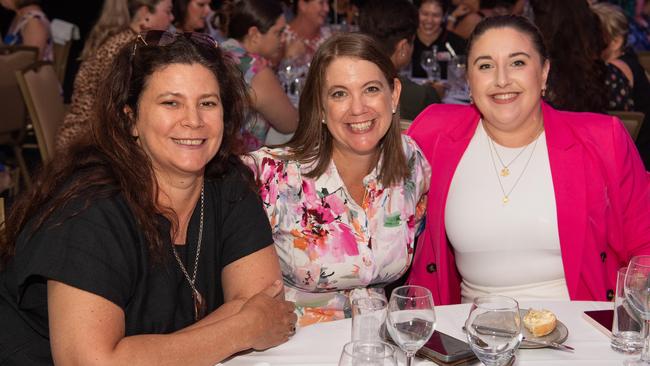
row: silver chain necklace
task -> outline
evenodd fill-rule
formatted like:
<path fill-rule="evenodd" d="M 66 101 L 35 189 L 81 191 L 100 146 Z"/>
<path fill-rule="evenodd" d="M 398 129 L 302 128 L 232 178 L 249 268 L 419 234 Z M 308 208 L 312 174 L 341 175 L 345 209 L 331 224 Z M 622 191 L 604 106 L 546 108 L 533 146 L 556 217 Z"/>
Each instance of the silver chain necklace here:
<path fill-rule="evenodd" d="M 201 246 L 203 234 L 204 218 L 204 185 L 202 185 L 200 199 L 200 213 L 199 232 L 197 242 L 197 247 L 194 265 L 193 274 L 191 279 L 177 252 L 172 242 L 172 250 L 175 258 L 181 270 L 191 287 L 194 306 L 194 314 L 197 321 L 204 317 L 207 310 L 207 305 L 206 305 L 203 297 L 196 288 L 195 284 L 196 280 L 197 272 L 201 250 Z"/>

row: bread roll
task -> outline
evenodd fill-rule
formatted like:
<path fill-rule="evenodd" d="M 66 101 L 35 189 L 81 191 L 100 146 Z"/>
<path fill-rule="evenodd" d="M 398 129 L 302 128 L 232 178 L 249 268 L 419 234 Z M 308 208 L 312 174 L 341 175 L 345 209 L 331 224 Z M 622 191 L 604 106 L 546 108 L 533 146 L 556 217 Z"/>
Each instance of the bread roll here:
<path fill-rule="evenodd" d="M 557 320 L 555 314 L 548 310 L 539 310 L 529 309 L 528 313 L 523 317 L 523 322 L 525 327 L 536 337 L 540 337 L 546 335 L 550 333 L 555 329 Z"/>

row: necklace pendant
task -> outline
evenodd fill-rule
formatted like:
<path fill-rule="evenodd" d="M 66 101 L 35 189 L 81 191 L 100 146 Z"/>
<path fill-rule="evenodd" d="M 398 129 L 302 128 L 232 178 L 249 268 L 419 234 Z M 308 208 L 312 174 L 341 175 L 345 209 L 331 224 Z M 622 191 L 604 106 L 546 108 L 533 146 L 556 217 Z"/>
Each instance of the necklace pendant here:
<path fill-rule="evenodd" d="M 207 310 L 207 305 L 203 297 L 198 291 L 199 290 L 192 290 L 193 294 L 192 296 L 194 305 L 194 309 L 195 321 L 201 320 L 202 318 L 206 316 Z"/>
<path fill-rule="evenodd" d="M 503 203 L 506 204 L 509 202 L 509 198 L 508 196 L 504 196 L 502 200 Z"/>
<path fill-rule="evenodd" d="M 502 177 L 506 177 L 510 175 L 510 171 L 509 171 L 508 167 L 503 167 L 501 171 L 500 170 L 500 174 Z"/>

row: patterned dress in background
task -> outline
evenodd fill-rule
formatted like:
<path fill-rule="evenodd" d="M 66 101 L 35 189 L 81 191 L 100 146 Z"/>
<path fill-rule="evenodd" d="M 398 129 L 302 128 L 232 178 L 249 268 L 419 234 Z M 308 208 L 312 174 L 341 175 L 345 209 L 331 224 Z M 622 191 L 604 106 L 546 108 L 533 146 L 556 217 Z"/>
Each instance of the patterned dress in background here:
<path fill-rule="evenodd" d="M 619 68 L 612 64 L 607 63 L 608 72 L 605 83 L 607 86 L 609 93 L 608 110 L 621 111 L 630 111 L 634 110 L 634 101 L 632 97 L 632 88 L 630 82 Z"/>
<path fill-rule="evenodd" d="M 251 88 L 253 79 L 260 71 L 269 66 L 269 61 L 257 54 L 247 52 L 241 44 L 236 40 L 231 38 L 220 45 L 228 54 L 232 56 L 243 75 L 247 86 Z M 253 151 L 259 149 L 264 143 L 271 124 L 260 114 L 253 110 L 247 111 L 245 127 L 243 127 L 242 134 L 247 151 Z"/>
<path fill-rule="evenodd" d="M 128 28 L 106 39 L 91 56 L 83 60 L 74 81 L 73 90 L 70 107 L 57 136 L 56 142 L 57 150 L 61 151 L 78 139 L 89 133 L 91 120 L 95 106 L 96 97 L 101 81 L 108 73 L 115 58 L 122 47 L 136 38 L 138 33 Z"/>
<path fill-rule="evenodd" d="M 414 238 L 423 219 L 430 176 L 430 168 L 420 150 L 409 136 L 403 136 L 403 145 L 411 176 L 400 184 L 384 188 L 377 176 L 380 168 L 376 167 L 363 181 L 366 190 L 363 202 L 355 202 L 346 188 L 333 161 L 323 175 L 315 179 L 304 176 L 314 165 L 280 159 L 287 153 L 287 148 L 262 148 L 245 159 L 256 173 L 264 206 L 270 221 L 285 283 L 285 297 L 295 302 L 300 326 L 326 321 L 350 317 L 350 297 L 383 296 L 383 286 L 400 278 L 410 266 L 414 249 Z"/>
<path fill-rule="evenodd" d="M 282 37 L 285 49 L 292 40 L 301 39 L 305 47 L 305 53 L 296 59 L 292 61 L 292 65 L 299 67 L 308 65 L 311 61 L 318 47 L 328 39 L 332 34 L 331 29 L 327 26 L 322 26 L 317 37 L 310 39 L 303 39 L 292 29 L 290 25 L 288 25 L 284 28 Z"/>

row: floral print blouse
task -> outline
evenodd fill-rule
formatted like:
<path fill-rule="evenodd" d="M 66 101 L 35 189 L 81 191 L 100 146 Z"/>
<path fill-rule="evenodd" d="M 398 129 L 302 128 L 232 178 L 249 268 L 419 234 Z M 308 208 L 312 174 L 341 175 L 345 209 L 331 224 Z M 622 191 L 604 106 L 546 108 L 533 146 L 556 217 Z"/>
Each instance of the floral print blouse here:
<path fill-rule="evenodd" d="M 247 86 L 251 89 L 253 78 L 262 70 L 270 65 L 269 61 L 259 55 L 247 52 L 241 44 L 236 40 L 231 38 L 219 45 L 233 58 L 233 59 L 242 73 Z M 242 130 L 242 135 L 247 151 L 254 151 L 261 147 L 264 143 L 268 132 L 270 128 L 270 124 L 266 121 L 262 115 L 253 110 L 247 111 L 245 127 Z"/>
<path fill-rule="evenodd" d="M 285 283 L 286 300 L 294 301 L 301 326 L 350 316 L 350 298 L 383 295 L 383 286 L 401 277 L 410 265 L 414 248 L 414 238 L 421 224 L 425 209 L 430 177 L 430 168 L 421 151 L 410 137 L 403 135 L 403 146 L 411 175 L 400 184 L 384 188 L 377 176 L 382 162 L 363 181 L 366 190 L 363 201 L 359 204 L 352 199 L 341 178 L 333 161 L 323 175 L 314 179 L 303 176 L 314 166 L 282 159 L 288 148 L 263 148 L 244 158 L 255 173 L 264 207 L 269 217 Z"/>

